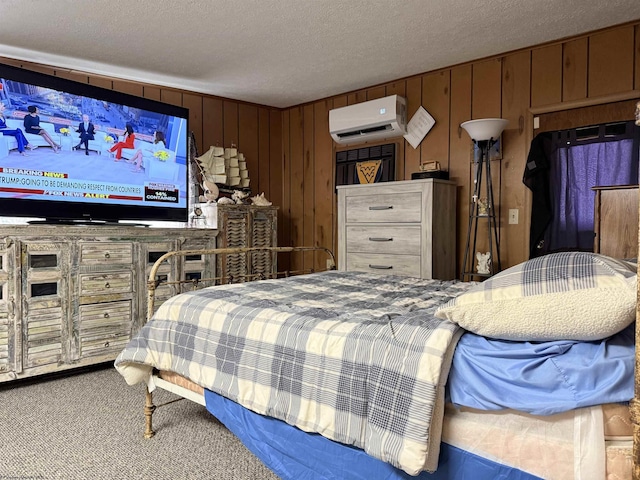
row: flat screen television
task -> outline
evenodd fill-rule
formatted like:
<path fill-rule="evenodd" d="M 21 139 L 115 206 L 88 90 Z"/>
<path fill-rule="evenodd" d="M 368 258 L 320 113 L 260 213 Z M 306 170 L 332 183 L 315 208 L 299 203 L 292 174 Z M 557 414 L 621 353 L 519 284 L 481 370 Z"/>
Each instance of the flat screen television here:
<path fill-rule="evenodd" d="M 57 154 L 48 144 L 41 146 L 23 156 L 16 147 L 16 140 L 10 136 L 0 137 L 0 216 L 27 217 L 49 223 L 109 223 L 123 221 L 188 221 L 188 109 L 181 107 L 19 68 L 0 64 L 0 101 L 5 107 L 4 114 L 9 125 L 24 130 L 23 121 L 30 105 L 37 107 L 41 126 L 48 128 L 52 138 L 61 147 Z M 109 150 L 124 132 L 127 124 L 132 126 L 138 147 L 145 150 L 143 160 L 144 170 L 140 171 L 126 157 L 117 162 Z M 96 130 L 87 155 L 84 146 L 79 150 L 74 149 L 80 140 L 77 130 L 84 114 L 88 115 Z M 153 141 L 155 131 L 164 133 L 166 146 L 160 149 Z M 129 150 L 129 158 L 136 152 Z"/>

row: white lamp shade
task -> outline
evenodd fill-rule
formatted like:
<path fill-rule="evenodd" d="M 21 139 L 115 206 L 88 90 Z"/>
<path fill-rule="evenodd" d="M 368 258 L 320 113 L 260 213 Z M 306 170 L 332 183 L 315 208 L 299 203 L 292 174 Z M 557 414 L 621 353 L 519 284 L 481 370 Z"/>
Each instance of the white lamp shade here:
<path fill-rule="evenodd" d="M 460 126 L 466 130 L 472 140 L 479 141 L 484 141 L 493 139 L 497 140 L 500 135 L 509 123 L 508 120 L 499 118 L 487 118 L 483 119 L 479 119 L 463 122 Z"/>

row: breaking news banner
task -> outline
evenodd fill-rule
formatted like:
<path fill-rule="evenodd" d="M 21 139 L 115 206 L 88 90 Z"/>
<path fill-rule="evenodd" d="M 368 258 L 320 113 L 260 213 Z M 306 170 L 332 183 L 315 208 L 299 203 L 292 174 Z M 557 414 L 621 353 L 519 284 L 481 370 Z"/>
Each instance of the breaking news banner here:
<path fill-rule="evenodd" d="M 68 173 L 29 169 L 0 167 L 0 195 L 5 196 L 26 197 L 43 199 L 53 197 L 64 197 L 68 200 L 96 201 L 103 203 L 128 201 L 134 204 L 163 203 L 179 203 L 179 190 L 174 184 L 148 183 L 143 186 L 118 183 L 78 180 L 70 179 Z"/>

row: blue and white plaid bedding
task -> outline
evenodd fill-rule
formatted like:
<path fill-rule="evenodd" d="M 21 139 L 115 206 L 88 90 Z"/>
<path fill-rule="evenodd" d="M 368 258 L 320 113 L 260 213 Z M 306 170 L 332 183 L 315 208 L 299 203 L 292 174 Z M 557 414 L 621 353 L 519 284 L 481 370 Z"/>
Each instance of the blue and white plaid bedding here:
<path fill-rule="evenodd" d="M 166 301 L 116 359 L 116 367 L 130 384 L 149 380 L 152 368 L 173 371 L 258 413 L 278 418 L 305 431 L 319 433 L 330 439 L 356 447 L 413 475 L 425 470 L 434 471 L 437 465 L 444 401 L 444 388 L 454 348 L 462 330 L 450 322 L 432 316 L 436 308 L 469 288 L 470 283 L 375 275 L 367 273 L 331 271 L 287 278 L 213 287 L 176 296 Z"/>

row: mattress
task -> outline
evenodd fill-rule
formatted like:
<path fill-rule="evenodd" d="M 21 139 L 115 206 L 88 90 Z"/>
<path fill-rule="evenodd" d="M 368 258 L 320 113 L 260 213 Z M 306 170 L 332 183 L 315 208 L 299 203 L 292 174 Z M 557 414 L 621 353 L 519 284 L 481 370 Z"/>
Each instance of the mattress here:
<path fill-rule="evenodd" d="M 504 461 L 504 446 L 497 445 L 496 438 L 506 439 L 510 435 L 517 436 L 523 423 L 512 432 L 498 434 L 484 419 L 492 417 L 500 419 L 498 424 L 503 425 L 510 423 L 504 419 L 530 422 L 528 440 L 524 442 L 509 440 L 510 449 L 515 443 L 525 452 L 522 463 L 518 452 L 511 451 L 506 453 L 510 465 L 514 463 L 525 471 L 530 471 L 544 478 L 573 478 L 574 456 L 578 454 L 570 446 L 575 432 L 561 428 L 562 433 L 543 434 L 532 425 L 541 417 L 515 412 L 483 412 L 472 409 L 455 409 L 452 405 L 448 405 L 446 410 L 443 441 L 463 449 L 467 448 L 496 461 Z M 595 418 L 601 418 L 602 431 L 604 436 L 605 480 L 630 480 L 632 476 L 632 449 L 633 430 L 628 404 L 607 404 L 589 409 L 579 409 L 575 411 L 547 417 L 553 422 L 576 425 L 580 420 L 579 415 L 593 417 L 588 412 L 595 413 Z M 200 394 L 204 392 L 203 388 L 186 378 L 173 372 L 161 371 L 158 375 L 165 380 Z M 530 455 L 544 443 L 547 444 L 548 466 L 542 465 L 539 455 Z M 461 438 L 484 439 L 480 444 L 469 447 L 459 443 Z M 585 461 L 583 472 L 589 472 L 595 459 Z M 556 455 L 549 458 L 548 451 L 555 451 Z M 500 449 L 499 453 L 491 451 L 494 447 Z M 494 444 L 487 447 L 486 442 Z M 546 428 L 553 432 L 553 427 Z"/>

